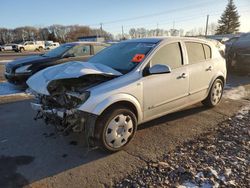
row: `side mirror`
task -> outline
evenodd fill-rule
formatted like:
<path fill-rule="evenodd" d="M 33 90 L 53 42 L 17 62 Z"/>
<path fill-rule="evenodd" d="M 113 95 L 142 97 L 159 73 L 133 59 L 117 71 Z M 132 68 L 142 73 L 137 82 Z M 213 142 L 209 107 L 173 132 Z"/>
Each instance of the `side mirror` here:
<path fill-rule="evenodd" d="M 157 64 L 153 66 L 149 69 L 149 74 L 158 74 L 171 73 L 171 68 L 169 66 L 160 64 Z"/>

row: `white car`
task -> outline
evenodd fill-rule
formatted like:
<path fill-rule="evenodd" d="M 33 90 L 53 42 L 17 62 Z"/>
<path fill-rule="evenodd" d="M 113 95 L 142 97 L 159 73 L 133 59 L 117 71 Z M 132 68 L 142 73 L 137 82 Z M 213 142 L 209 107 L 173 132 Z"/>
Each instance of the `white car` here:
<path fill-rule="evenodd" d="M 13 50 L 12 46 L 17 44 L 6 44 L 1 46 L 0 47 L 0 51 L 12 51 Z"/>
<path fill-rule="evenodd" d="M 45 46 L 45 42 L 43 41 L 25 41 L 27 42 L 23 42 L 19 44 L 17 44 L 12 46 L 14 51 L 18 52 L 29 51 L 40 51 L 44 50 Z"/>
<path fill-rule="evenodd" d="M 73 131 L 79 132 L 84 131 L 86 136 L 92 145 L 97 145 L 109 151 L 117 151 L 123 149 L 132 139 L 137 129 L 137 125 L 181 109 L 201 101 L 206 106 L 212 107 L 218 104 L 221 99 L 226 78 L 226 64 L 224 58 L 222 57 L 213 43 L 206 40 L 190 38 L 150 38 L 127 40 L 111 46 L 103 50 L 93 57 L 87 62 L 72 62 L 47 68 L 32 76 L 27 82 L 32 93 L 36 96 L 36 100 L 31 104 L 33 109 L 37 110 L 37 118 L 43 118 L 46 122 L 54 125 L 60 130 L 64 132 Z"/>
<path fill-rule="evenodd" d="M 54 43 L 47 43 L 49 44 L 45 46 L 46 51 L 47 50 L 51 50 L 56 48 L 60 46 L 61 45 L 57 42 L 52 42 Z"/>

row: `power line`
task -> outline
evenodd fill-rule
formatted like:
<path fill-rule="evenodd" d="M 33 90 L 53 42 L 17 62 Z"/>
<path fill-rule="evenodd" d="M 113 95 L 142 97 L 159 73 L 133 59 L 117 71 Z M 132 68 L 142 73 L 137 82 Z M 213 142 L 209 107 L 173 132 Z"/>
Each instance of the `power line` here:
<path fill-rule="evenodd" d="M 191 16 L 193 17 L 181 17 L 185 19 L 181 19 L 175 20 L 175 29 L 176 27 L 176 23 L 180 23 L 185 22 L 185 23 L 200 19 L 204 19 L 205 15 L 204 17 L 199 16 L 199 17 L 196 15 Z M 155 24 L 155 22 L 150 22 L 152 23 L 143 24 L 139 25 L 139 24 L 128 25 L 124 27 L 124 24 L 123 27 L 126 28 L 130 28 L 136 26 L 136 28 L 143 27 L 154 26 Z M 173 21 L 169 21 L 163 22 L 165 21 L 161 22 L 160 21 L 156 23 L 160 24 L 162 26 L 167 25 L 168 23 L 168 25 L 172 23 L 173 25 Z M 210 17 L 221 15 L 221 12 L 217 11 L 218 12 L 211 12 L 214 14 L 209 14 L 209 18 Z M 242 11 L 241 12 L 241 13 L 248 12 L 249 12 L 249 8 L 250 6 L 248 7 L 245 6 L 246 10 Z M 121 30 L 114 30 L 111 32 L 118 32 Z"/>
<path fill-rule="evenodd" d="M 193 14 L 189 16 L 185 16 L 177 18 L 175 18 L 175 24 L 183 21 L 182 20 L 184 17 L 184 21 L 188 19 L 186 18 L 191 18 L 189 19 L 195 18 L 193 19 L 199 18 L 199 19 L 201 18 L 201 14 L 200 13 L 198 13 Z M 149 25 L 148 23 L 149 22 L 139 23 L 130 24 L 128 25 L 124 24 L 122 25 L 126 28 L 129 27 L 137 27 L 137 28 L 141 26 Z M 173 23 L 172 19 L 171 21 L 164 22 L 166 21 L 164 20 L 158 20 L 154 22 L 150 22 L 153 24 L 149 24 L 151 25 L 155 25 L 155 23 Z M 213 11 L 211 12 L 210 10 L 209 14 L 213 16 L 220 15 L 221 15 L 222 12 L 218 10 L 219 11 Z M 106 29 L 111 28 L 115 28 L 118 26 L 110 25 L 109 26 L 105 26 Z M 244 6 L 239 6 L 238 8 L 242 7 L 247 8 L 250 6 L 247 7 L 246 5 Z M 204 16 L 207 15 L 206 13 Z M 242 10 L 241 12 L 243 12 Z"/>
<path fill-rule="evenodd" d="M 134 17 L 127 18 L 114 20 L 113 21 L 103 22 L 104 25 L 116 23 L 128 21 L 140 19 L 150 17 L 162 15 L 166 14 L 170 14 L 170 13 L 179 11 L 183 10 L 187 10 L 199 8 L 202 6 L 204 6 L 208 4 L 210 4 L 214 2 L 218 2 L 218 0 L 214 0 L 214 1 L 200 3 L 186 6 L 179 8 L 170 9 L 162 12 L 150 14 Z M 90 26 L 95 26 L 99 24 L 89 24 L 91 25 L 87 25 Z"/>

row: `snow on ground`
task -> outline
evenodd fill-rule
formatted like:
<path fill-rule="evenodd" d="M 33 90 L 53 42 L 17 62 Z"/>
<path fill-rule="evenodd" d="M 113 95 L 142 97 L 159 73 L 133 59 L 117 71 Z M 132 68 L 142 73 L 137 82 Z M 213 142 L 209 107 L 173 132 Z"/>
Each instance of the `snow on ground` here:
<path fill-rule="evenodd" d="M 236 116 L 236 118 L 241 119 L 242 119 L 246 116 L 245 115 L 249 113 L 250 109 L 250 104 L 249 104 L 245 106 L 239 110 Z"/>
<path fill-rule="evenodd" d="M 0 96 L 10 95 L 17 94 L 25 94 L 25 92 L 24 88 L 17 86 L 14 85 L 7 82 L 0 82 Z"/>
<path fill-rule="evenodd" d="M 225 98 L 235 100 L 239 100 L 244 98 L 248 96 L 249 92 L 249 91 L 246 90 L 243 86 L 233 87 L 226 86 L 225 89 L 223 96 Z"/>
<path fill-rule="evenodd" d="M 3 64 L 5 64 L 14 60 L 0 60 L 0 65 Z"/>

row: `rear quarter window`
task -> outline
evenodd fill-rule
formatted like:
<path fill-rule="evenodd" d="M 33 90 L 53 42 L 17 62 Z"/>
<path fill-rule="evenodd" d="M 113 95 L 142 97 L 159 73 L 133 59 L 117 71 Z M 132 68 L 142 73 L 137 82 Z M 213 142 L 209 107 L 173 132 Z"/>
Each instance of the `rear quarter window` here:
<path fill-rule="evenodd" d="M 185 42 L 186 47 L 188 56 L 189 64 L 193 64 L 201 62 L 206 60 L 205 53 L 204 54 L 203 44 L 194 42 Z"/>
<path fill-rule="evenodd" d="M 204 49 L 205 53 L 206 60 L 207 59 L 211 59 L 212 58 L 211 47 L 205 44 L 203 44 Z"/>

